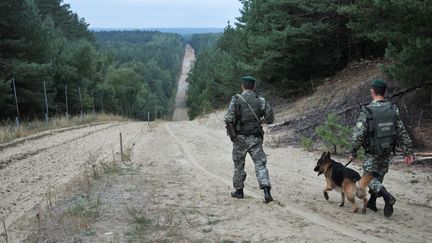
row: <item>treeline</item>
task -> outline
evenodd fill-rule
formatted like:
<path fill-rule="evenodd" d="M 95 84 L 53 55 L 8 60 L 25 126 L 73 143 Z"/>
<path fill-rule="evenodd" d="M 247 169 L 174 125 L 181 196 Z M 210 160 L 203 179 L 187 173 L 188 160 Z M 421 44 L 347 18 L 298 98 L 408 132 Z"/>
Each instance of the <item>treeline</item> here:
<path fill-rule="evenodd" d="M 231 95 L 239 89 L 239 77 L 246 74 L 255 75 L 260 81 L 259 86 L 271 90 L 282 97 L 290 97 L 306 94 L 324 77 L 330 76 L 354 60 L 383 57 L 389 60 L 382 69 L 391 78 L 398 80 L 405 85 L 418 84 L 432 79 L 432 60 L 429 53 L 432 48 L 432 8 L 428 1 L 364 0 L 355 1 L 347 0 L 279 0 L 275 1 L 241 0 L 243 7 L 235 25 L 228 24 L 223 35 L 217 42 L 214 48 L 209 48 L 199 53 L 189 79 L 188 104 L 192 118 L 205 111 L 225 106 Z"/>
<path fill-rule="evenodd" d="M 203 33 L 201 34 L 196 34 L 192 35 L 188 42 L 193 48 L 194 49 L 196 54 L 200 53 L 204 50 L 215 47 L 218 41 L 222 35 L 222 33 Z"/>
<path fill-rule="evenodd" d="M 102 51 L 108 53 L 113 59 L 113 64 L 107 71 L 105 82 L 99 83 L 98 88 L 106 97 L 113 97 L 117 99 L 122 111 L 131 116 L 142 119 L 147 119 L 147 114 L 149 111 L 153 120 L 156 111 L 159 117 L 171 114 L 174 106 L 176 83 L 179 74 L 184 53 L 184 42 L 180 35 L 174 34 L 156 32 L 136 31 L 113 31 L 111 32 L 93 32 Z"/>
<path fill-rule="evenodd" d="M 176 76 L 180 69 L 184 44 L 179 36 L 154 32 L 128 32 L 97 33 L 98 41 L 88 28 L 88 24 L 60 0 L 5 0 L 0 3 L 0 120 L 14 119 L 17 114 L 12 86 L 12 77 L 15 82 L 21 119 L 43 118 L 45 111 L 44 89 L 43 84 L 45 80 L 50 116 L 63 115 L 68 110 L 70 115 L 77 115 L 81 112 L 90 113 L 94 110 L 122 114 L 126 116 L 144 118 L 143 111 L 149 111 L 153 115 L 156 108 L 159 114 L 167 114 L 175 84 Z M 66 107 L 66 90 L 68 103 Z"/>

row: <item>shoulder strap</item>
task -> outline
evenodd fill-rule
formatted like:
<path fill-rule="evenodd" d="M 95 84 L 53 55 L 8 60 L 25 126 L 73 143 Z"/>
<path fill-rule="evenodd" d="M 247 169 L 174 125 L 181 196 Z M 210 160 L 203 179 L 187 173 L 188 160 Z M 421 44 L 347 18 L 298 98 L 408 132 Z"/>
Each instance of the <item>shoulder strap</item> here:
<path fill-rule="evenodd" d="M 372 109 L 367 106 L 365 106 L 363 107 L 366 112 L 368 116 L 368 118 L 372 118 L 373 114 L 373 113 Z"/>
<path fill-rule="evenodd" d="M 236 96 L 241 99 L 244 103 L 246 103 L 249 108 L 259 124 L 261 124 L 261 122 L 257 115 L 256 114 L 253 109 L 245 99 L 239 94 L 236 95 Z"/>

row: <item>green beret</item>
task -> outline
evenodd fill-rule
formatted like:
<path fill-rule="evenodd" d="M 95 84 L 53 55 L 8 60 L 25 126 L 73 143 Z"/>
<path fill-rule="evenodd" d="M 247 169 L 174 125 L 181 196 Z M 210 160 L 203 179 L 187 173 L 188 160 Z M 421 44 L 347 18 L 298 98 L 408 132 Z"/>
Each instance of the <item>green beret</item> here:
<path fill-rule="evenodd" d="M 378 79 L 376 79 L 372 81 L 372 86 L 386 88 L 387 86 L 384 80 Z"/>
<path fill-rule="evenodd" d="M 255 84 L 256 80 L 254 77 L 247 75 L 249 76 L 245 76 L 241 78 L 242 83 L 248 83 Z"/>

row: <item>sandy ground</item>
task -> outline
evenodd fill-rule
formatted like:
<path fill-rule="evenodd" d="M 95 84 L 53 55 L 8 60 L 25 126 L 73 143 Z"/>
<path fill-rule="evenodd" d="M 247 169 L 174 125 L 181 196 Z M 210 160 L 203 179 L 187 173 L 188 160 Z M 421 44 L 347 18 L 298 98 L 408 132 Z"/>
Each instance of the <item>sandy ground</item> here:
<path fill-rule="evenodd" d="M 186 93 L 188 86 L 188 82 L 186 81 L 188 74 L 195 59 L 194 49 L 188 44 L 185 51 L 185 56 L 183 62 L 181 75 L 178 84 L 178 88 L 175 101 L 175 110 L 173 116 L 173 121 L 179 121 L 188 120 L 188 116 L 187 112 L 188 112 L 186 105 Z"/>
<path fill-rule="evenodd" d="M 41 201 L 48 186 L 56 187 L 66 183 L 79 174 L 89 154 L 97 150 L 105 157 L 110 157 L 113 152 L 118 150 L 118 132 L 122 130 L 127 144 L 133 144 L 133 161 L 140 170 L 133 180 L 126 176 L 112 179 L 108 188 L 101 185 L 102 215 L 92 226 L 96 234 L 91 236 L 79 235 L 84 242 L 114 240 L 105 232 L 115 232 L 115 242 L 126 242 L 129 222 L 125 215 L 129 206 L 155 210 L 171 210 L 177 223 L 174 239 L 185 241 L 205 241 L 216 242 L 222 240 L 262 242 L 320 242 L 324 241 L 339 242 L 355 241 L 360 242 L 430 242 L 432 238 L 430 219 L 432 215 L 430 169 L 393 165 L 386 179 L 386 186 L 398 199 L 393 216 L 389 219 L 384 218 L 381 210 L 377 213 L 368 211 L 366 215 L 350 213 L 350 206 L 338 207 L 339 197 L 338 193 L 331 193 L 329 202 L 325 201 L 322 194 L 324 179 L 312 171 L 318 154 L 309 153 L 293 147 L 265 148 L 269 159 L 268 165 L 273 186 L 272 192 L 276 202 L 268 204 L 263 203 L 262 194 L 257 185 L 252 162 L 248 158 L 247 165 L 246 198 L 242 200 L 230 198 L 232 172 L 231 143 L 224 132 L 222 122 L 223 114 L 219 112 L 194 121 L 172 122 L 159 122 L 158 126 L 148 132 L 143 123 L 117 124 L 111 127 L 93 127 L 94 132 L 79 139 L 89 131 L 73 131 L 42 141 L 33 141 L 29 144 L 20 145 L 30 148 L 57 139 L 57 144 L 50 144 L 50 148 L 23 159 L 18 159 L 0 171 L 2 180 L 1 191 L 3 196 L 1 202 L 2 216 L 6 218 L 10 239 L 22 240 L 32 231 L 18 219 L 35 213 L 34 209 Z M 76 235 L 71 238 L 67 234 L 56 239 L 76 239 Z M 379 207 L 384 207 L 380 200 Z"/>
<path fill-rule="evenodd" d="M 340 195 L 331 191 L 329 202 L 325 201 L 322 192 L 325 178 L 317 176 L 313 169 L 320 152 L 310 153 L 294 147 L 277 147 L 274 138 L 277 134 L 267 133 L 265 147 L 268 157 L 268 166 L 272 183 L 272 192 L 275 202 L 265 204 L 257 183 L 252 162 L 248 156 L 247 163 L 246 197 L 242 200 L 231 198 L 233 165 L 231 158 L 232 144 L 226 135 L 223 125 L 223 112 L 217 112 L 192 121 L 153 122 L 149 129 L 145 123 L 121 123 L 101 125 L 63 132 L 33 140 L 0 150 L 0 162 L 6 165 L 0 172 L 0 217 L 5 220 L 8 230 L 9 242 L 125 242 L 130 241 L 143 242 L 166 239 L 173 242 L 219 242 L 225 240 L 240 242 L 421 242 L 432 242 L 432 191 L 431 168 L 414 166 L 408 167 L 396 163 L 392 164 L 385 181 L 386 188 L 397 197 L 394 215 L 388 219 L 383 216 L 382 209 L 377 213 L 368 210 L 366 215 L 350 213 L 350 204 L 339 208 Z M 122 132 L 125 146 L 132 149 L 131 161 L 134 173 L 105 177 L 97 181 L 91 189 L 101 202 L 100 214 L 90 225 L 68 225 L 63 212 L 73 200 L 63 190 L 83 173 L 83 167 L 91 155 L 97 153 L 100 160 L 108 160 L 119 153 L 119 132 Z M 137 236 L 129 212 L 132 207 L 143 211 L 155 226 L 149 231 Z M 40 215 L 43 226 L 35 227 L 35 215 L 45 208 L 47 191 L 54 191 L 57 196 L 53 200 L 53 208 Z M 383 209 L 383 201 L 379 199 L 378 207 Z M 359 163 L 350 166 L 359 171 Z"/>

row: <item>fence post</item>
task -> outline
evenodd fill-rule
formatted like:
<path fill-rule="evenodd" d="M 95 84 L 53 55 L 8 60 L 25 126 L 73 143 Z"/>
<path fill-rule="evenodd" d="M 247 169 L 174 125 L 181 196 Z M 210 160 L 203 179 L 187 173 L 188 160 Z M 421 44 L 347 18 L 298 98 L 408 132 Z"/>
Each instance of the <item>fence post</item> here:
<path fill-rule="evenodd" d="M 93 90 L 91 90 L 92 99 L 93 103 L 93 115 L 95 115 L 95 102 Z"/>
<path fill-rule="evenodd" d="M 102 94 L 100 94 L 100 98 L 101 104 L 102 113 L 104 113 L 104 105 L 103 101 Z"/>
<path fill-rule="evenodd" d="M 121 161 L 124 161 L 123 145 L 122 137 L 122 133 L 120 131 L 120 145 L 121 157 Z"/>
<path fill-rule="evenodd" d="M 67 120 L 69 116 L 68 111 L 69 111 L 68 108 L 68 99 L 67 90 L 67 86 L 65 83 L 65 98 L 66 112 L 66 118 Z"/>
<path fill-rule="evenodd" d="M 45 106 L 46 110 L 45 115 L 45 122 L 48 123 L 49 119 L 49 112 L 48 103 L 47 96 L 46 87 L 46 83 L 47 82 L 43 81 L 44 92 L 45 102 Z"/>
<path fill-rule="evenodd" d="M 15 80 L 12 76 L 12 81 L 14 94 L 16 107 L 17 113 L 16 120 L 16 124 L 17 128 L 20 128 L 19 110 L 19 108 L 17 99 L 17 95 L 16 88 Z"/>
<path fill-rule="evenodd" d="M 83 105 L 82 101 L 81 90 L 79 86 L 78 88 L 80 103 L 81 110 L 80 113 L 81 119 L 83 119 Z"/>
<path fill-rule="evenodd" d="M 147 112 L 147 129 L 149 132 L 150 122 L 150 112 Z"/>

